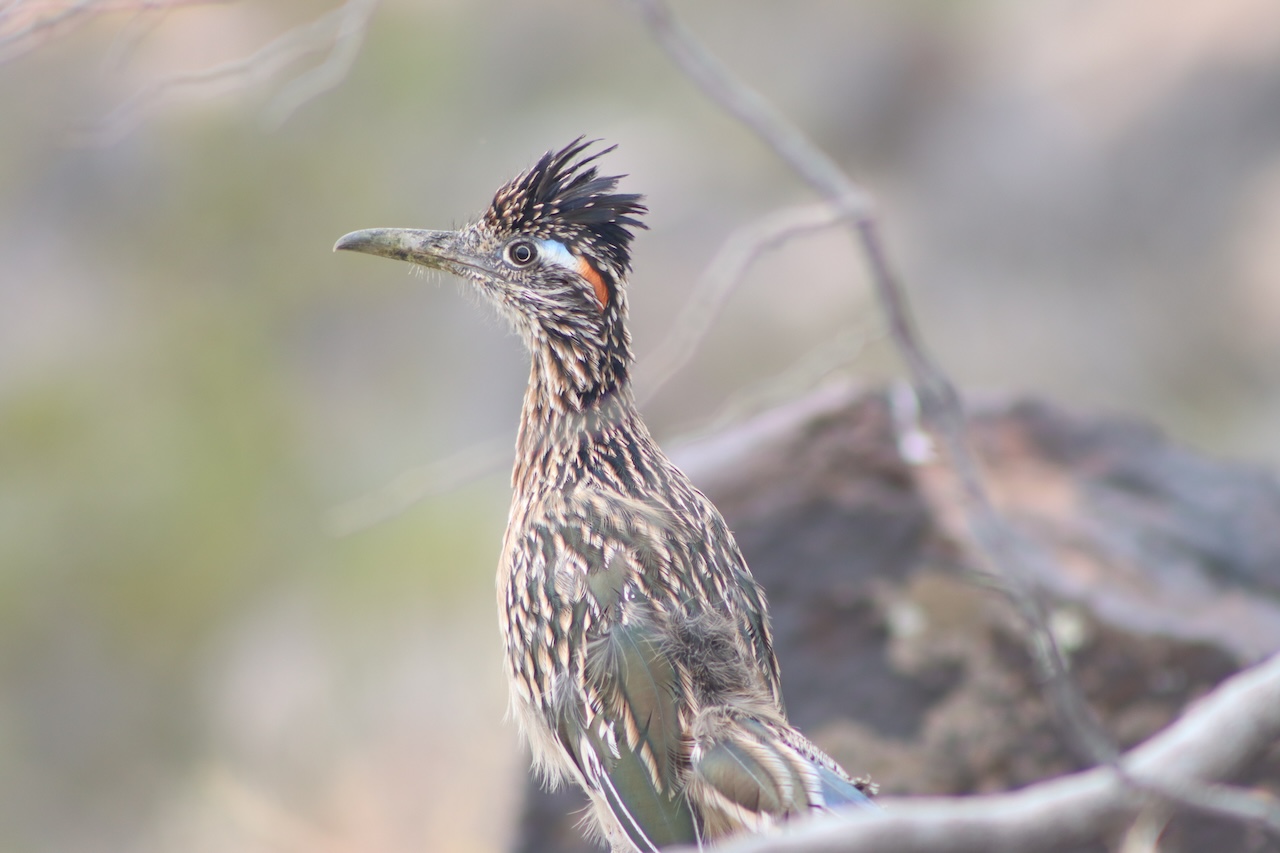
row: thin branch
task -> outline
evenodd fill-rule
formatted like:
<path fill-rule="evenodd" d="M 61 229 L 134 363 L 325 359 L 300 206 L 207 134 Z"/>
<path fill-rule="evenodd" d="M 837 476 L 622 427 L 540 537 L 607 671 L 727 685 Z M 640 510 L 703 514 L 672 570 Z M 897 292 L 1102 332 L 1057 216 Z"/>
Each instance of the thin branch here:
<path fill-rule="evenodd" d="M 693 427 L 690 435 L 721 433 L 764 411 L 777 408 L 796 397 L 798 389 L 812 389 L 822 384 L 825 379 L 854 363 L 867 347 L 886 336 L 875 323 L 868 323 L 861 327 L 847 328 L 810 349 L 780 372 L 729 397 L 721 408 L 707 422 Z"/>
<path fill-rule="evenodd" d="M 1150 792 L 1156 793 L 1169 802 L 1221 817 L 1243 821 L 1263 827 L 1280 839 L 1280 804 L 1272 797 L 1229 785 L 1211 785 L 1201 784 L 1179 777 L 1164 780 L 1155 774 L 1146 777 L 1130 780 Z"/>
<path fill-rule="evenodd" d="M 76 0 L 70 3 L 45 3 L 21 0 L 5 5 L 0 11 L 0 62 L 8 61 L 31 49 L 60 29 L 67 29 L 79 18 L 114 10 L 114 4 L 100 0 Z"/>
<path fill-rule="evenodd" d="M 853 181 L 791 122 L 715 58 L 672 14 L 664 0 L 629 0 L 675 65 L 711 100 L 753 132 L 832 206 L 850 219 L 870 270 L 873 285 L 886 315 L 890 334 L 911 375 L 922 421 L 936 436 L 957 479 L 970 534 L 985 565 L 981 567 L 983 580 L 1003 593 L 1013 603 L 1027 627 L 1029 648 L 1065 738 L 1087 762 L 1108 765 L 1122 782 L 1127 772 L 1118 762 L 1118 752 L 1073 679 L 1029 578 L 1044 575 L 1051 559 L 1044 549 L 1008 524 L 995 509 L 987 491 L 975 456 L 969 445 L 963 405 L 954 384 L 925 348 L 909 307 L 906 295 L 885 251 L 870 194 Z M 1231 792 L 1208 793 L 1192 788 L 1175 776 L 1158 780 L 1159 793 L 1185 804 L 1244 820 L 1257 821 L 1257 810 Z"/>
<path fill-rule="evenodd" d="M 41 44 L 47 39 L 98 16 L 125 11 L 141 14 L 166 11 L 178 7 L 219 3 L 225 0 L 77 0 L 67 3 L 17 0 L 0 9 L 0 64 L 9 61 Z"/>
<path fill-rule="evenodd" d="M 353 499 L 336 507 L 327 514 L 327 527 L 332 535 L 342 537 L 363 531 L 400 515 L 416 504 L 430 497 L 448 492 L 500 470 L 505 462 L 509 462 L 512 450 L 510 441 L 494 439 L 474 444 L 437 461 L 405 471 L 388 485 L 376 491 Z"/>
<path fill-rule="evenodd" d="M 209 97 L 274 79 L 303 58 L 328 50 L 326 59 L 297 78 L 280 93 L 268 109 L 267 124 L 278 126 L 308 100 L 337 85 L 353 63 L 378 0 L 347 0 L 343 4 L 315 19 L 285 32 L 251 54 L 201 69 L 168 75 L 138 90 L 99 121 L 73 135 L 70 141 L 75 146 L 96 147 L 111 144 L 134 130 L 158 103 L 177 92 L 189 97 L 199 95 Z"/>
<path fill-rule="evenodd" d="M 1024 853 L 1088 843 L 1109 827 L 1118 827 L 1146 807 L 1149 798 L 1106 766 L 1036 784 L 1012 793 L 961 798 L 882 799 L 883 812 L 856 813 L 848 819 L 827 819 L 803 824 L 787 833 L 746 837 L 717 848 L 725 853 L 970 853 Z M 1159 786 L 1159 780 L 1172 778 L 1194 781 L 1216 791 L 1209 783 L 1231 776 L 1280 738 L 1280 654 L 1232 677 L 1192 706 L 1174 724 L 1126 754 L 1120 763 L 1128 776 L 1140 781 L 1143 790 Z M 1258 819 L 1273 832 L 1280 832 L 1275 800 L 1260 794 L 1244 794 L 1260 805 Z"/>
<path fill-rule="evenodd" d="M 825 204 L 801 206 L 779 210 L 735 230 L 723 243 L 696 283 L 689 298 L 672 324 L 667 336 L 641 366 L 643 372 L 638 381 L 644 388 L 636 394 L 641 403 L 647 402 L 682 369 L 696 352 L 729 296 L 753 265 L 763 254 L 799 236 L 840 224 L 845 215 Z"/>
<path fill-rule="evenodd" d="M 143 42 L 160 28 L 168 17 L 171 6 L 167 6 L 158 10 L 147 3 L 131 12 L 132 13 L 114 36 L 104 52 L 101 64 L 103 71 L 116 71 L 125 65 L 129 57 L 135 53 Z"/>
<path fill-rule="evenodd" d="M 100 12 L 104 4 L 98 0 L 79 0 L 59 8 L 54 4 L 17 3 L 5 8 L 0 16 L 0 50 L 5 51 L 0 56 L 9 59 L 36 45 L 40 37 L 58 28 L 67 26 L 77 18 L 92 13 Z M 26 23 L 22 23 L 22 16 L 18 13 L 25 13 Z M 49 8 L 55 10 L 44 14 L 40 13 Z"/>
<path fill-rule="evenodd" d="M 326 21 L 326 26 L 333 24 L 336 28 L 328 55 L 324 61 L 293 80 L 276 97 L 268 109 L 266 120 L 270 127 L 279 127 L 298 109 L 311 100 L 336 87 L 345 79 L 359 54 L 370 20 L 379 0 L 350 0 L 324 18 L 332 17 L 333 21 Z M 314 23 L 319 25 L 323 18 Z"/>
<path fill-rule="evenodd" d="M 745 85 L 715 57 L 673 16 L 665 3 L 660 0 L 629 0 L 649 27 L 655 39 L 679 68 L 715 103 L 744 124 L 836 208 L 860 219 L 869 217 L 873 209 L 872 196 L 849 179 L 837 165 L 810 142 L 799 129 L 756 92 Z"/>
<path fill-rule="evenodd" d="M 1055 708 L 1066 718 L 1064 728 L 1073 744 L 1093 763 L 1113 762 L 1116 752 L 1075 686 L 1039 603 L 1026 580 L 1024 566 L 1031 559 L 1048 559 L 1034 554 L 1031 546 L 999 517 L 990 500 L 968 441 L 963 407 L 953 383 L 926 350 L 919 335 L 904 292 L 884 250 L 870 194 L 851 180 L 837 164 L 804 136 L 799 129 L 726 68 L 676 20 L 663 0 L 630 0 L 672 61 L 714 102 L 752 131 L 831 205 L 850 219 L 870 270 L 873 285 L 887 318 L 890 334 L 911 375 L 923 422 L 937 435 L 963 490 L 964 505 L 972 536 L 989 564 L 988 579 L 1012 600 L 1027 623 L 1035 659 Z"/>

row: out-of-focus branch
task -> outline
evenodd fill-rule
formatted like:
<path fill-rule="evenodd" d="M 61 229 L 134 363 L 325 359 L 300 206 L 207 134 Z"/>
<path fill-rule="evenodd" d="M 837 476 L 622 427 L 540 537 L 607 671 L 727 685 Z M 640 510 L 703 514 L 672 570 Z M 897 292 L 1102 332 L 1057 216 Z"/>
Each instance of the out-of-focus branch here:
<path fill-rule="evenodd" d="M 102 146 L 116 141 L 136 128 L 156 105 L 170 96 L 210 97 L 275 79 L 300 61 L 317 54 L 326 53 L 324 60 L 292 79 L 268 106 L 266 120 L 269 126 L 277 126 L 306 102 L 341 82 L 357 55 L 378 0 L 347 0 L 342 5 L 309 22 L 290 29 L 251 54 L 201 69 L 167 75 L 138 90 L 99 121 L 72 135 L 71 143 L 84 146 Z"/>
<path fill-rule="evenodd" d="M 444 458 L 403 472 L 385 487 L 345 502 L 331 510 L 327 516 L 327 526 L 331 534 L 340 537 L 357 533 L 398 516 L 414 505 L 430 497 L 442 494 L 500 470 L 505 462 L 509 462 L 513 445 L 511 441 L 495 439 L 474 444 Z"/>
<path fill-rule="evenodd" d="M 695 433 L 713 433 L 725 431 L 763 411 L 784 406 L 789 401 L 795 399 L 800 391 L 816 388 L 828 377 L 853 364 L 866 348 L 884 337 L 883 331 L 874 321 L 842 329 L 839 333 L 811 348 L 794 362 L 763 382 L 731 395 L 709 421 L 693 428 Z"/>
<path fill-rule="evenodd" d="M 328 55 L 323 61 L 289 82 L 268 107 L 266 121 L 273 127 L 283 124 L 295 111 L 312 99 L 334 88 L 344 80 L 360 51 L 369 21 L 380 0 L 350 0 L 308 26 L 309 52 L 323 50 L 327 39 L 329 46 Z"/>
<path fill-rule="evenodd" d="M 971 534 L 989 564 L 988 581 L 1002 590 L 1012 599 L 1027 622 L 1037 662 L 1057 710 L 1067 718 L 1065 728 L 1072 741 L 1091 762 L 1105 763 L 1116 755 L 1067 673 L 1067 667 L 1040 606 L 1026 579 L 1026 564 L 1042 558 L 999 517 L 990 500 L 968 441 L 962 404 L 953 383 L 926 350 L 917 330 L 904 293 L 884 249 L 871 197 L 788 120 L 711 55 L 673 15 L 663 0 L 629 0 L 646 22 L 656 40 L 682 72 L 700 88 L 706 96 L 744 124 L 852 224 L 870 270 L 873 286 L 887 317 L 890 334 L 911 375 L 924 425 L 935 434 L 960 482 Z"/>
<path fill-rule="evenodd" d="M 1140 783 L 1136 787 L 1106 766 L 1036 784 L 1012 793 L 974 797 L 882 800 L 884 811 L 876 813 L 857 812 L 848 819 L 831 818 L 802 825 L 786 833 L 748 837 L 722 846 L 723 853 L 974 853 L 1025 853 L 1087 843 L 1109 828 L 1120 827 L 1151 802 L 1145 791 L 1160 786 L 1164 779 L 1192 780 L 1206 791 L 1217 791 L 1212 782 L 1230 777 L 1280 738 L 1280 659 L 1280 654 L 1231 678 L 1187 710 L 1179 720 L 1120 759 L 1126 775 Z M 1251 802 L 1259 820 L 1273 831 L 1280 832 L 1276 801 L 1261 794 L 1237 792 Z"/>
<path fill-rule="evenodd" d="M 783 209 L 769 214 L 734 231 L 722 244 L 699 278 L 689 298 L 674 321 L 665 339 L 640 366 L 638 400 L 642 403 L 651 399 L 686 364 L 697 350 L 730 295 L 754 263 L 766 252 L 802 235 L 839 224 L 845 215 L 823 203 Z"/>
<path fill-rule="evenodd" d="M 672 14 L 664 0 L 630 0 L 672 61 L 707 97 L 746 126 L 852 224 L 871 274 L 872 284 L 885 313 L 890 334 L 911 375 L 923 426 L 934 435 L 958 483 L 970 536 L 977 547 L 975 557 L 985 562 L 979 577 L 1011 600 L 1027 626 L 1029 647 L 1044 684 L 1044 689 L 1067 740 L 1086 762 L 1109 765 L 1122 780 L 1126 771 L 1118 763 L 1118 752 L 1074 682 L 1030 578 L 1045 575 L 1042 567 L 1051 559 L 1044 549 L 1014 529 L 994 509 L 969 442 L 963 406 L 954 384 L 928 352 L 918 332 L 903 289 L 885 250 L 871 197 L 791 122 L 715 58 Z M 1189 787 L 1176 776 L 1159 780 L 1160 794 L 1195 807 L 1248 820 L 1257 820 L 1256 811 L 1238 803 L 1236 792 L 1204 793 Z"/>
<path fill-rule="evenodd" d="M 61 33 L 100 15 L 123 12 L 144 13 L 161 12 L 178 7 L 210 4 L 222 0 L 75 0 L 71 2 L 51 2 L 47 0 L 14 0 L 0 7 L 0 63 L 13 59 Z"/>

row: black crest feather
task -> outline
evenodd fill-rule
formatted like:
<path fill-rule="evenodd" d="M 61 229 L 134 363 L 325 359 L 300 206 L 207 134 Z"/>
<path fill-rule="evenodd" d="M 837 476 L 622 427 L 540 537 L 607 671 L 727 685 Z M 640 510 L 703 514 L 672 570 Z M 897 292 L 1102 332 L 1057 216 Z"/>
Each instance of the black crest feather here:
<path fill-rule="evenodd" d="M 621 176 L 600 176 L 594 163 L 597 159 L 613 150 L 611 146 L 584 157 L 580 155 L 598 141 L 580 137 L 561 150 L 544 154 L 532 168 L 515 178 L 498 191 L 485 217 L 485 223 L 499 233 L 519 233 L 559 240 L 572 250 L 587 256 L 607 268 L 600 271 L 620 275 L 630 269 L 630 244 L 634 235 L 633 229 L 647 227 L 637 217 L 647 211 L 640 194 L 614 192 Z"/>

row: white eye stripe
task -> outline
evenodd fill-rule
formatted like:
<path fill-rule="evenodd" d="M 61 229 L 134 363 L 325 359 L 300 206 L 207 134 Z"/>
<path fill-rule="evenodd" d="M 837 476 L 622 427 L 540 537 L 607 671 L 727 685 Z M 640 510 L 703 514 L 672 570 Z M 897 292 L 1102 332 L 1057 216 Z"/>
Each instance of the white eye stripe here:
<path fill-rule="evenodd" d="M 579 262 L 569 251 L 564 244 L 554 240 L 547 239 L 538 241 L 538 245 L 541 257 L 544 261 L 575 272 L 579 271 Z"/>

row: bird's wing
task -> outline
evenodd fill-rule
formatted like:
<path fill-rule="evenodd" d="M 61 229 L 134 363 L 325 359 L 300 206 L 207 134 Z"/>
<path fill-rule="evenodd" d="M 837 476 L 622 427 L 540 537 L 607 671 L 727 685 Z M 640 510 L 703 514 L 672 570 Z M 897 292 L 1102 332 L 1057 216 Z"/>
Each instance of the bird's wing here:
<path fill-rule="evenodd" d="M 698 838 L 693 814 L 683 791 L 682 756 L 685 747 L 680 717 L 678 676 L 653 625 L 638 618 L 626 624 L 612 624 L 587 646 L 587 700 L 582 724 L 562 732 L 562 739 L 587 780 L 632 843 L 641 851 L 655 851 L 669 845 L 695 843 Z"/>
<path fill-rule="evenodd" d="M 726 562 L 707 549 L 717 547 L 649 505 L 595 492 L 568 504 L 556 520 L 549 562 L 560 576 L 557 607 L 564 607 L 583 660 L 572 690 L 562 692 L 555 714 L 557 737 L 577 768 L 584 784 L 639 851 L 655 851 L 670 844 L 691 844 L 743 828 L 760 829 L 792 814 L 866 800 L 835 764 L 787 724 L 773 692 L 777 677 L 760 598 L 742 602 L 743 590 L 759 596 L 744 568 L 709 579 L 708 561 Z"/>
<path fill-rule="evenodd" d="M 622 499 L 618 505 L 604 506 L 599 492 L 544 506 L 543 512 L 514 543 L 514 577 L 539 577 L 528 597 L 543 602 L 534 608 L 523 606 L 518 591 L 507 599 L 515 633 L 530 625 L 531 660 L 538 659 L 544 633 L 556 643 L 538 666 L 525 667 L 545 674 L 550 667 L 558 671 L 530 690 L 582 784 L 591 795 L 607 832 L 615 837 L 622 832 L 639 851 L 656 851 L 665 846 L 698 842 L 695 819 L 683 791 L 687 754 L 681 708 L 683 689 L 667 643 L 664 611 L 679 601 L 645 579 L 647 568 L 668 558 L 660 532 L 662 525 L 649 507 Z"/>

